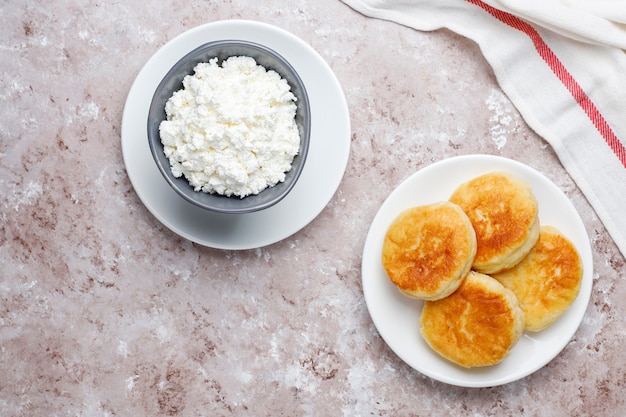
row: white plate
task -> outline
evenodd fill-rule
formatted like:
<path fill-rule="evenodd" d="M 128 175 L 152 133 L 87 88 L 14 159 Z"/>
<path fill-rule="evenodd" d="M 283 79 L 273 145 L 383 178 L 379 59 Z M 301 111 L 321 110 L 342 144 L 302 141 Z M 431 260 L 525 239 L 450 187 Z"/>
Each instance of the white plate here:
<path fill-rule="evenodd" d="M 471 155 L 452 158 L 435 163 L 419 171 L 408 178 L 393 191 L 382 205 L 372 223 L 364 247 L 362 266 L 362 278 L 364 295 L 371 317 L 381 336 L 392 350 L 411 367 L 432 378 L 453 385 L 468 387 L 484 387 L 495 386 L 511 382 L 529 375 L 549 362 L 563 349 L 573 336 L 584 316 L 591 294 L 593 265 L 590 243 L 583 222 L 572 204 L 559 188 L 541 174 L 525 165 L 502 157 L 483 155 Z M 412 206 L 431 203 L 440 200 L 447 200 L 458 185 L 484 173 L 497 170 L 506 171 L 530 184 L 539 203 L 540 224 L 555 226 L 575 244 L 582 258 L 584 273 L 579 295 L 572 305 L 560 319 L 544 331 L 536 333 L 526 332 L 507 358 L 495 366 L 467 370 L 443 359 L 428 346 L 419 333 L 418 322 L 423 302 L 403 296 L 388 279 L 381 263 L 381 255 L 384 236 L 392 220 L 403 210 Z"/>
<path fill-rule="evenodd" d="M 238 250 L 260 247 L 280 241 L 306 226 L 323 210 L 338 188 L 346 168 L 350 146 L 350 124 L 348 108 L 341 86 L 327 63 L 307 44 L 285 30 L 259 22 L 240 20 L 225 20 L 206 24 L 187 31 L 167 43 L 152 56 L 139 73 L 129 92 L 125 106 L 122 125 L 122 150 L 127 172 L 134 188 L 144 205 L 164 225 L 184 238 L 209 247 Z M 287 59 L 298 72 L 306 87 L 311 103 L 312 128 L 310 146 L 306 163 L 298 182 L 288 196 L 276 205 L 262 212 L 234 215 L 207 212 L 185 201 L 172 190 L 161 175 L 152 159 L 147 138 L 147 118 L 149 106 L 155 89 L 170 67 L 188 52 L 205 43 L 220 39 L 237 39 L 257 42 L 273 49 Z"/>

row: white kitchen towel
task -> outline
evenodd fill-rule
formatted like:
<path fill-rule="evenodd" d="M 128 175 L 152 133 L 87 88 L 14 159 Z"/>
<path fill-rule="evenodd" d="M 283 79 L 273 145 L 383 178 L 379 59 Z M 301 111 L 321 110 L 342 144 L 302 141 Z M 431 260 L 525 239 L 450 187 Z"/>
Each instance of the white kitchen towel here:
<path fill-rule="evenodd" d="M 551 144 L 565 168 L 580 188 L 613 238 L 622 254 L 626 255 L 626 55 L 622 48 L 626 47 L 626 28 L 623 24 L 626 7 L 625 1 L 598 0 L 426 0 L 341 0 L 365 16 L 388 20 L 423 31 L 447 28 L 476 42 L 493 69 L 499 84 L 530 127 Z M 570 13 L 560 13 L 568 6 Z"/>
<path fill-rule="evenodd" d="M 593 42 L 617 47 L 626 50 L 626 2 L 622 0 L 482 0 L 487 4 L 541 26 L 568 37 L 588 42 Z"/>

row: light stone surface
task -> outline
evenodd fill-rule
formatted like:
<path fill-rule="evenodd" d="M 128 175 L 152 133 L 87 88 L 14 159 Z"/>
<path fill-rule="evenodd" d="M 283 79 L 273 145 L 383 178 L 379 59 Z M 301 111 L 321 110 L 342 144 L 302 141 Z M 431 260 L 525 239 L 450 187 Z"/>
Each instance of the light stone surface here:
<path fill-rule="evenodd" d="M 10 0 L 0 2 L 0 416 L 624 416 L 626 383 L 624 258 L 548 144 L 529 129 L 498 85 L 475 43 L 445 30 L 427 33 L 364 17 L 337 0 L 303 1 L 201 0 L 149 2 L 138 1 Z M 445 157 L 481 152 L 514 158 L 541 171 L 563 189 L 582 216 L 592 243 L 595 272 L 592 298 L 583 323 L 564 351 L 545 367 L 520 381 L 494 388 L 470 389 L 451 386 L 428 379 L 402 362 L 380 338 L 368 314 L 361 288 L 361 253 L 370 222 L 388 193 L 414 171 Z M 329 64 L 342 84 L 349 106 L 352 125 L 351 153 L 345 177 L 332 201 L 312 223 L 284 241 L 257 250 L 229 251 L 207 248 L 186 241 L 162 226 L 140 202 L 125 172 L 120 143 L 120 128 L 125 100 L 133 80 L 150 56 L 168 40 L 202 23 L 231 18 L 254 19 L 283 27 L 313 46 Z"/>

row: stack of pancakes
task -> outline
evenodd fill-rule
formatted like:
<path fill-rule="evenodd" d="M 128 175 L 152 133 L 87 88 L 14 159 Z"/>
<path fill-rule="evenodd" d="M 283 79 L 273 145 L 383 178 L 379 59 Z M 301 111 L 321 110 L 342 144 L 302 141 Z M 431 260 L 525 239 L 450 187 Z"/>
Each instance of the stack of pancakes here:
<path fill-rule="evenodd" d="M 463 367 L 489 366 L 500 362 L 518 342 L 524 330 L 539 331 L 549 326 L 567 310 L 578 294 L 582 277 L 582 261 L 574 245 L 553 226 L 540 227 L 538 204 L 530 186 L 507 173 L 493 172 L 475 178 L 459 186 L 447 201 L 414 207 L 404 211 L 392 222 L 385 236 L 382 254 L 382 264 L 390 280 L 404 295 L 425 301 L 420 320 L 420 332 L 432 349 L 445 358 Z"/>

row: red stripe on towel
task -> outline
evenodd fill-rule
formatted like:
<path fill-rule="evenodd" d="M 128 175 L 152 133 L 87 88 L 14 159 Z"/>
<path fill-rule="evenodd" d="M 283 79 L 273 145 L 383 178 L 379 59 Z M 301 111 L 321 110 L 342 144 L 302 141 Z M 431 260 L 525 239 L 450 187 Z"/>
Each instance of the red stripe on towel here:
<path fill-rule="evenodd" d="M 540 56 L 544 60 L 566 88 L 568 89 L 573 97 L 586 114 L 620 161 L 625 168 L 626 166 L 626 149 L 601 113 L 596 106 L 587 95 L 580 85 L 569 72 L 564 65 L 541 37 L 541 35 L 527 22 L 509 13 L 497 9 L 487 4 L 480 0 L 465 0 L 480 7 L 493 16 L 504 23 L 526 34 L 531 40 Z"/>

